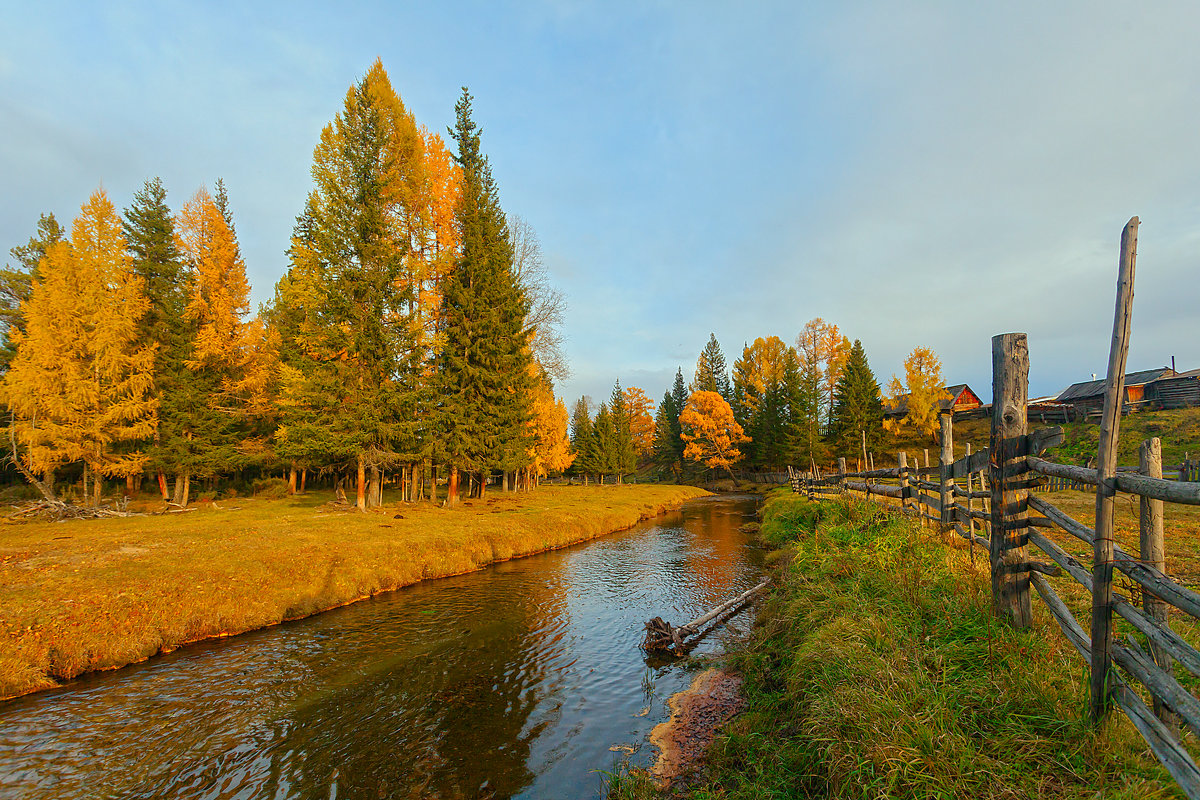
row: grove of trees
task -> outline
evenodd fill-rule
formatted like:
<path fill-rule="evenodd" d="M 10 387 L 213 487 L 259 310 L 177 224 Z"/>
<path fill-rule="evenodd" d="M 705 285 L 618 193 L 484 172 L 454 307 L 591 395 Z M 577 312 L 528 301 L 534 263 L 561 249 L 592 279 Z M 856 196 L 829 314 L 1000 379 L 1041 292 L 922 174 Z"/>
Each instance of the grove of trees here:
<path fill-rule="evenodd" d="M 571 466 L 566 406 L 554 397 L 552 379 L 567 374 L 559 343 L 564 300 L 547 282 L 535 233 L 526 222 L 503 211 L 466 88 L 456 106 L 451 150 L 439 135 L 417 125 L 378 61 L 347 91 L 342 108 L 322 131 L 313 153 L 311 189 L 296 220 L 285 273 L 268 304 L 252 316 L 249 286 L 225 186 L 199 190 L 173 215 L 160 180 L 149 180 L 121 215 L 101 190 L 84 203 L 68 234 L 52 216 L 43 216 L 29 245 L 12 250 L 17 263 L 0 273 L 1 391 L 10 416 L 8 443 L 12 462 L 50 497 L 58 474 L 81 472 L 85 496 L 98 503 L 104 479 L 125 479 L 130 490 L 148 476 L 164 499 L 186 506 L 197 480 L 211 489 L 217 479 L 285 471 L 293 491 L 312 472 L 351 482 L 359 509 L 381 504 L 385 477 L 390 476 L 406 501 L 426 497 L 439 470 L 449 478 L 448 503 L 457 499 L 460 481 L 481 497 L 489 476 L 500 472 L 506 486 L 529 488 L 539 477 Z M 649 448 L 646 403 L 615 390 L 607 422 Z M 636 457 L 632 445 L 603 456 L 624 467 Z"/>

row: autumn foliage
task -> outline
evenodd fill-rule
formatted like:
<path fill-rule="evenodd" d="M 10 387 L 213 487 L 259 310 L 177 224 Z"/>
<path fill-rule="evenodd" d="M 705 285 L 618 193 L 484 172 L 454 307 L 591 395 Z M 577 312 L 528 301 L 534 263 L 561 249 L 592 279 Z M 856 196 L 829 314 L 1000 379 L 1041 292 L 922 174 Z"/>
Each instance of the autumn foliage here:
<path fill-rule="evenodd" d="M 931 436 L 939 428 L 938 415 L 942 402 L 952 396 L 944 387 L 940 360 L 929 347 L 916 347 L 904 361 L 905 381 L 902 385 L 894 375 L 889 386 L 890 402 L 894 408 L 906 394 L 907 412 L 901 422 L 912 427 L 925 435 Z M 889 428 L 894 430 L 897 424 L 891 421 Z"/>
<path fill-rule="evenodd" d="M 743 457 L 737 446 L 750 441 L 741 427 L 735 420 L 732 409 L 719 393 L 699 390 L 692 393 L 680 417 L 682 428 L 682 437 L 685 443 L 685 458 L 702 463 L 709 468 L 723 468 L 729 471 L 731 466 Z"/>

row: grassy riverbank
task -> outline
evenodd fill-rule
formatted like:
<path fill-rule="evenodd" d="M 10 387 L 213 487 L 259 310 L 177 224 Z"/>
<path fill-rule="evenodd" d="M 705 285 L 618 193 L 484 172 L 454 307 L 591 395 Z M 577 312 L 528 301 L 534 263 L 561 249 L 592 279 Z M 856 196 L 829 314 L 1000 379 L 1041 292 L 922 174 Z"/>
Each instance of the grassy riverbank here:
<path fill-rule="evenodd" d="M 773 547 L 777 588 L 760 613 L 753 638 L 731 660 L 744 677 L 749 710 L 731 723 L 710 751 L 710 782 L 687 792 L 693 798 L 1079 798 L 1165 798 L 1182 796 L 1127 720 L 1118 712 L 1096 733 L 1086 721 L 1087 690 L 1085 665 L 1035 599 L 1035 627 L 1017 632 L 992 619 L 986 557 L 977 556 L 974 566 L 966 546 L 940 538 L 871 504 L 813 503 L 786 493 L 775 493 L 764 510 L 763 538 Z M 647 779 L 636 775 L 618 780 L 614 797 L 654 796 Z"/>
<path fill-rule="evenodd" d="M 191 513 L 56 523 L 11 523 L 0 526 L 0 698 L 46 689 L 86 671 L 122 666 L 196 640 L 246 631 L 301 617 L 420 581 L 471 571 L 494 562 L 572 544 L 626 528 L 706 493 L 687 486 L 628 485 L 599 487 L 542 487 L 529 495 L 493 495 L 448 511 L 431 505 L 393 506 L 365 514 L 332 506 L 324 493 L 273 501 L 232 499 Z"/>

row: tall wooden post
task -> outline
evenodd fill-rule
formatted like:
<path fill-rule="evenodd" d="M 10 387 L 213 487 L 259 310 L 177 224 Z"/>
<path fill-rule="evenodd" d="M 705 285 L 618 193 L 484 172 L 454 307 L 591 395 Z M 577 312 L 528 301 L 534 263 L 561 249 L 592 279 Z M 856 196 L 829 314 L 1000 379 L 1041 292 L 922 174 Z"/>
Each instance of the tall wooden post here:
<path fill-rule="evenodd" d="M 992 341 L 993 394 L 989 467 L 991 495 L 990 559 L 994 612 L 1017 628 L 1029 628 L 1032 618 L 1029 590 L 1026 523 L 1028 490 L 1024 488 L 1023 462 L 1026 455 L 1027 407 L 1029 359 L 1026 333 L 1010 333 L 993 336 Z"/>
<path fill-rule="evenodd" d="M 1140 500 L 1140 559 L 1146 564 L 1161 572 L 1165 572 L 1165 555 L 1163 501 L 1142 496 Z M 1151 438 L 1142 442 L 1139 451 L 1139 471 L 1144 475 L 1154 478 L 1162 478 L 1162 464 L 1161 443 L 1158 438 Z M 1146 613 L 1165 627 L 1169 627 L 1167 604 L 1149 592 L 1142 591 L 1143 603 Z M 1180 719 L 1155 696 L 1153 701 L 1155 713 L 1178 740 L 1180 733 Z M 1150 649 L 1154 662 L 1169 675 L 1173 672 L 1173 657 L 1164 649 L 1151 641 Z"/>
<path fill-rule="evenodd" d="M 902 508 L 906 509 L 910 507 L 909 496 L 909 478 L 906 452 L 901 450 L 898 454 L 899 480 L 899 484 L 901 489 L 901 504 Z"/>
<path fill-rule="evenodd" d="M 1109 708 L 1107 689 L 1113 641 L 1112 615 L 1113 527 L 1116 493 L 1115 478 L 1119 429 L 1125 386 L 1124 377 L 1129 343 L 1139 219 L 1133 216 L 1122 232 L 1116 304 L 1098 446 L 1095 534 L 1094 544 L 1091 634 L 1091 711 L 1094 722 L 1101 720 Z"/>
<path fill-rule="evenodd" d="M 845 473 L 847 472 L 847 468 L 846 459 L 843 457 L 838 457 L 838 482 L 839 492 L 844 492 L 844 488 L 843 486 Z"/>
<path fill-rule="evenodd" d="M 865 429 L 861 431 L 861 436 L 862 458 L 863 470 L 868 469 L 868 459 L 866 434 Z"/>
<path fill-rule="evenodd" d="M 954 459 L 953 452 L 952 415 L 948 413 L 939 413 L 939 420 L 941 441 L 940 492 L 940 520 L 943 525 L 948 526 L 953 522 L 954 517 L 952 505 L 955 501 L 952 468 Z"/>
<path fill-rule="evenodd" d="M 974 547 L 975 519 L 971 512 L 973 511 L 973 498 L 970 496 L 974 489 L 973 482 L 973 474 L 970 470 L 970 457 L 972 453 L 972 444 L 967 441 L 965 453 L 968 461 L 968 466 L 966 475 L 967 485 L 966 489 L 967 493 L 966 506 L 968 513 L 966 522 L 969 533 L 971 537 L 971 544 L 972 558 L 974 558 Z"/>

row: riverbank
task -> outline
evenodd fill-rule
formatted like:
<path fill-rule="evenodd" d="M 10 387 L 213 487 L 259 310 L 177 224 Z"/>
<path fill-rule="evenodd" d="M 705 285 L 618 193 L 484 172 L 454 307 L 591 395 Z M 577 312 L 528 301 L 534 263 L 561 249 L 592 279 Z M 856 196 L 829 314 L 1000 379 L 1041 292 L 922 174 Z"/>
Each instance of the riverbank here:
<path fill-rule="evenodd" d="M 85 672 L 124 666 L 195 641 L 244 632 L 303 617 L 421 581 L 473 571 L 496 562 L 578 543 L 626 528 L 707 493 L 688 486 L 630 485 L 581 487 L 544 486 L 529 494 L 495 494 L 448 511 L 430 504 L 392 505 L 365 514 L 331 505 L 327 494 L 316 494 L 276 501 L 237 499 L 183 514 L 65 522 L 0 525 L 0 697 L 6 698 L 54 687 Z"/>
<path fill-rule="evenodd" d="M 960 798 L 1001 797 L 1079 798 L 1173 798 L 1181 795 L 1124 716 L 1116 713 L 1097 733 L 1086 721 L 1087 693 L 1084 665 L 1036 600 L 1034 628 L 1015 632 L 992 618 L 986 556 L 974 558 L 956 538 L 942 538 L 872 504 L 814 503 L 786 492 L 776 492 L 765 506 L 761 537 L 773 549 L 775 589 L 760 611 L 751 641 L 731 654 L 730 667 L 741 673 L 747 711 L 728 724 L 708 753 L 709 778 L 684 796 L 711 798 L 818 797 Z M 652 782 L 637 773 L 618 777 L 611 798 L 656 797 Z"/>

